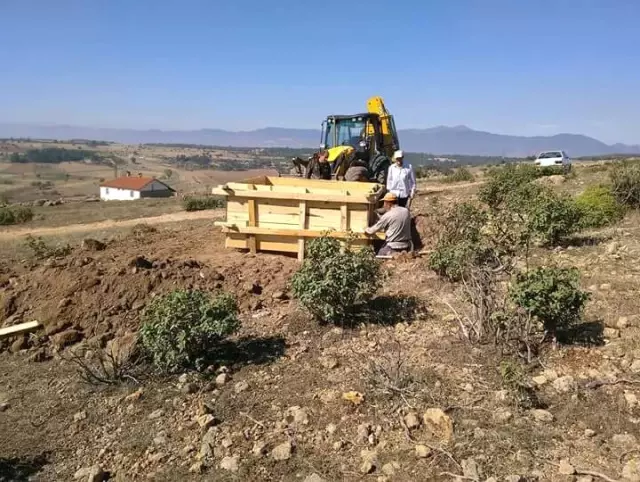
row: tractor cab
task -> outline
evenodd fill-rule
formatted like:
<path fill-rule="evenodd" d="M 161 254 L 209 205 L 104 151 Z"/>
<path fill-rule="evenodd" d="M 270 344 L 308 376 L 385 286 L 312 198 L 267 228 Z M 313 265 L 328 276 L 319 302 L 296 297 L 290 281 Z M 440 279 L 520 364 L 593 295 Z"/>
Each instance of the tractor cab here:
<path fill-rule="evenodd" d="M 368 163 L 374 157 L 376 152 L 380 152 L 383 140 L 379 116 L 377 114 L 363 113 L 364 114 L 330 116 L 322 123 L 322 133 L 321 148 L 329 150 L 329 161 L 333 162 L 338 155 L 346 151 L 355 153 L 356 158 Z"/>

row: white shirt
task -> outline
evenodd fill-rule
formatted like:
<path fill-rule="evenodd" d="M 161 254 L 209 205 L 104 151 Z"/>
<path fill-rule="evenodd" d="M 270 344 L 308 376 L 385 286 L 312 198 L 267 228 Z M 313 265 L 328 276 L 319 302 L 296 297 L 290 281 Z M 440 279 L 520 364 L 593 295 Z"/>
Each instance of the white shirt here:
<path fill-rule="evenodd" d="M 404 163 L 401 167 L 394 163 L 389 167 L 386 186 L 388 191 L 400 198 L 412 197 L 415 193 L 416 187 L 416 181 L 413 169 L 410 164 Z"/>

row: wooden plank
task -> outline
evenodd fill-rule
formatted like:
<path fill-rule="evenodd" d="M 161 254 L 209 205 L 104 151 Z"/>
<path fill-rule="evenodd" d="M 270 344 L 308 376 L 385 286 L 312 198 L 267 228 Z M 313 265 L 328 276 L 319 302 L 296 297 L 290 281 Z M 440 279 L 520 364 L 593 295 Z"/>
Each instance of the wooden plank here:
<path fill-rule="evenodd" d="M 249 218 L 248 227 L 256 227 L 256 203 L 254 199 L 250 199 L 248 205 L 248 210 Z M 250 235 L 248 240 L 250 252 L 255 254 L 257 250 L 256 239 L 254 235 Z"/>
<path fill-rule="evenodd" d="M 302 201 L 316 201 L 342 203 L 351 203 L 368 204 L 375 201 L 375 194 L 365 194 L 365 193 L 346 196 L 339 195 L 317 194 L 307 193 L 309 194 L 295 193 L 267 192 L 237 190 L 239 191 L 230 191 L 228 195 L 238 198 L 269 199 L 289 200 Z"/>
<path fill-rule="evenodd" d="M 307 205 L 306 201 L 300 201 L 299 208 L 299 227 L 302 231 L 307 229 Z M 298 240 L 298 260 L 303 262 L 304 258 L 306 245 L 305 239 L 302 235 Z"/>
<path fill-rule="evenodd" d="M 284 185 L 293 185 L 309 187 L 311 188 L 316 187 L 322 189 L 328 189 L 347 190 L 361 192 L 372 192 L 376 191 L 382 187 L 380 184 L 372 183 L 328 180 L 308 179 L 292 177 L 283 177 L 277 178 L 273 177 L 269 177 L 269 182 L 275 186 Z"/>
<path fill-rule="evenodd" d="M 27 322 L 18 324 L 3 328 L 0 328 L 0 339 L 3 338 L 14 336 L 33 330 L 42 326 L 39 321 L 34 320 L 34 321 Z"/>
<path fill-rule="evenodd" d="M 234 226 L 222 228 L 224 232 L 246 234 L 263 235 L 305 237 L 321 237 L 325 235 L 337 238 L 345 238 L 351 235 L 358 239 L 371 239 L 376 238 L 381 239 L 385 239 L 385 233 L 376 233 L 372 235 L 368 235 L 364 233 L 349 233 L 341 231 L 333 231 L 326 233 L 326 232 L 307 229 L 272 229 L 268 228 L 247 226 L 247 227 Z"/>
<path fill-rule="evenodd" d="M 348 224 L 349 222 L 349 213 L 348 204 L 345 203 L 340 206 L 340 230 L 343 231 L 347 231 L 349 228 Z"/>
<path fill-rule="evenodd" d="M 257 247 L 259 251 L 283 252 L 292 253 L 298 253 L 298 241 L 293 238 L 281 238 L 269 236 L 261 236 L 256 236 Z M 227 236 L 225 245 L 227 248 L 238 249 L 249 249 L 247 235 L 239 235 L 231 234 Z"/>
<path fill-rule="evenodd" d="M 256 186 L 254 184 L 246 183 L 230 182 L 226 184 L 226 187 L 232 190 L 245 190 L 254 191 L 256 190 Z"/>

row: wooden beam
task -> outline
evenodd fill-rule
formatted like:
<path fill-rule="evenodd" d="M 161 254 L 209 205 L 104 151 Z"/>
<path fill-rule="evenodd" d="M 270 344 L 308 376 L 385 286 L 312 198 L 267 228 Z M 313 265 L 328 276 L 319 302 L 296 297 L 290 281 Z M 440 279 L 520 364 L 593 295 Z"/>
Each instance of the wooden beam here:
<path fill-rule="evenodd" d="M 306 201 L 300 201 L 299 208 L 299 226 L 301 230 L 307 230 L 307 206 Z M 298 242 L 298 260 L 303 261 L 304 259 L 306 243 L 304 237 L 300 235 Z"/>
<path fill-rule="evenodd" d="M 325 235 L 336 238 L 345 238 L 352 236 L 357 239 L 385 239 L 385 233 L 377 233 L 370 235 L 363 233 L 350 233 L 342 231 L 331 231 L 327 232 L 304 229 L 275 229 L 260 227 L 253 227 L 249 226 L 245 227 L 237 226 L 231 227 L 222 227 L 223 232 L 243 234 L 264 235 L 301 237 L 310 238 L 321 237 Z"/>
<path fill-rule="evenodd" d="M 249 216 L 249 220 L 248 227 L 256 227 L 256 203 L 254 199 L 250 199 L 248 203 Z M 249 248 L 251 253 L 256 254 L 256 240 L 255 235 L 249 235 Z"/>
<path fill-rule="evenodd" d="M 348 204 L 342 204 L 340 208 L 340 227 L 341 231 L 347 231 L 349 228 L 349 223 L 348 221 L 349 217 L 349 213 Z"/>
<path fill-rule="evenodd" d="M 345 196 L 343 195 L 317 194 L 309 193 L 305 194 L 301 193 L 272 192 L 260 191 L 249 191 L 241 190 L 235 191 L 231 190 L 227 192 L 223 190 L 222 192 L 215 189 L 211 193 L 218 195 L 228 195 L 239 198 L 268 199 L 294 200 L 297 201 L 313 201 L 342 203 L 359 204 L 368 204 L 375 201 L 375 194 L 361 194 Z"/>
<path fill-rule="evenodd" d="M 3 338 L 13 336 L 33 330 L 42 326 L 40 322 L 35 320 L 28 322 L 10 326 L 5 328 L 0 328 L 0 339 Z"/>

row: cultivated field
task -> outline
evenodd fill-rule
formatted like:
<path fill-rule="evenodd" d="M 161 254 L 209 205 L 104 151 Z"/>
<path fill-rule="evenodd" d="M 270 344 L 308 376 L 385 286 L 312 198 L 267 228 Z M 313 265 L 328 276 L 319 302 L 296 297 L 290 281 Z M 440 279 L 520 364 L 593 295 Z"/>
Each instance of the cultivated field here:
<path fill-rule="evenodd" d="M 339 481 L 536 481 L 640 480 L 640 403 L 640 234 L 638 213 L 632 211 L 612 226 L 584 231 L 550 247 L 533 246 L 529 255 L 532 265 L 577 266 L 582 288 L 592 293 L 580 326 L 594 336 L 557 345 L 543 343 L 528 363 L 490 343 L 472 343 L 462 337 L 462 319 L 470 310 L 459 283 L 445 280 L 429 268 L 429 257 L 442 231 L 441 214 L 453 204 L 474 199 L 485 179 L 478 168 L 474 181 L 462 183 L 422 182 L 412 209 L 424 248 L 419 254 L 383 261 L 387 277 L 368 315 L 354 323 L 322 324 L 312 319 L 292 297 L 288 281 L 300 266 L 295 258 L 261 253 L 254 255 L 223 249 L 223 236 L 212 220 L 224 216 L 222 209 L 185 214 L 176 200 L 113 204 L 79 202 L 38 208 L 35 220 L 0 232 L 0 312 L 5 326 L 37 318 L 46 328 L 33 335 L 0 343 L 0 480 L 94 480 Z M 145 369 L 115 383 L 87 382 L 80 376 L 106 345 L 121 354 L 132 348 L 140 325 L 140 315 L 153 298 L 174 289 L 232 292 L 240 305 L 241 328 L 216 350 L 217 362 L 203 369 L 164 376 Z M 609 166 L 578 166 L 570 176 L 542 179 L 555 191 L 574 195 L 608 179 Z M 58 165 L 73 178 L 54 183 L 61 195 L 92 195 L 99 177 L 108 177 L 109 169 Z M 221 181 L 228 174 L 175 171 L 178 186 L 195 191 Z M 15 184 L 0 187 L 15 193 L 31 179 L 27 165 L 0 165 Z M 140 170 L 161 175 L 164 167 L 138 151 Z M 41 236 L 47 247 L 37 253 L 25 243 L 28 232 Z M 80 245 L 85 237 L 106 242 L 103 250 Z M 45 197 L 38 192 L 25 194 L 23 199 Z"/>

